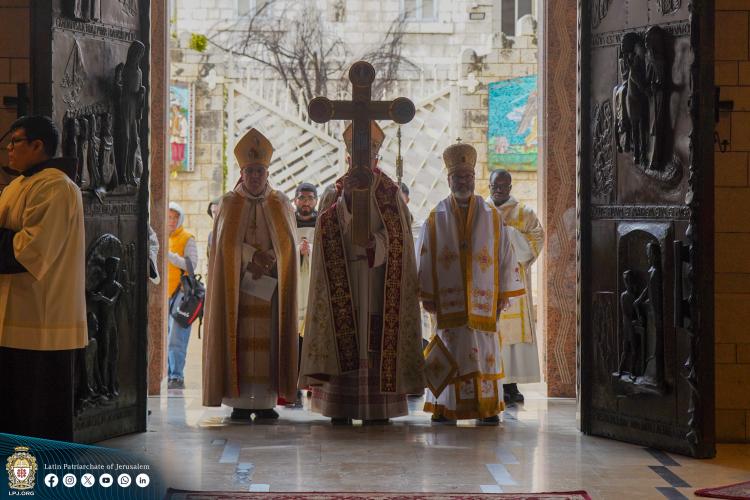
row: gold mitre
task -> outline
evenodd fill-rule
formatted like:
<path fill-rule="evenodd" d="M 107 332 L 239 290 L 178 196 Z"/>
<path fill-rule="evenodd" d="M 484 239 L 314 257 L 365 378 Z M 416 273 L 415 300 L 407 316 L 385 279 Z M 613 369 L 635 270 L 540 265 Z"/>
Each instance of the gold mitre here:
<path fill-rule="evenodd" d="M 383 131 L 375 121 L 371 121 L 371 128 L 370 132 L 371 152 L 373 155 L 378 152 L 384 141 L 385 135 Z M 351 154 L 352 150 L 352 135 L 353 133 L 352 124 L 350 123 L 343 133 L 343 136 L 346 147 L 348 153 Z"/>
<path fill-rule="evenodd" d="M 463 143 L 456 143 L 445 149 L 443 153 L 443 159 L 449 175 L 461 169 L 469 169 L 473 171 L 476 164 L 477 154 L 476 149 L 469 144 Z"/>
<path fill-rule="evenodd" d="M 269 167 L 274 150 L 270 141 L 260 132 L 254 128 L 248 131 L 237 143 L 234 149 L 234 154 L 240 168 L 251 165 L 259 164 L 267 168 Z"/>

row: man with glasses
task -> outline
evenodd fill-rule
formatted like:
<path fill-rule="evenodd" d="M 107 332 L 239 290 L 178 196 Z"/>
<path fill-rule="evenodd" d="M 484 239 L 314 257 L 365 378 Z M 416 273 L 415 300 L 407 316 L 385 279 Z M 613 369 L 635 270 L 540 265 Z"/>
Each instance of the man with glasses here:
<path fill-rule="evenodd" d="M 451 194 L 434 208 L 423 226 L 418 243 L 420 296 L 425 310 L 435 316 L 436 332 L 426 350 L 427 395 L 424 411 L 432 413 L 432 422 L 454 423 L 460 419 L 477 419 L 479 424 L 498 425 L 500 412 L 505 408 L 501 380 L 503 376 L 502 343 L 497 328 L 497 320 L 510 298 L 524 293 L 512 247 L 499 213 L 474 194 L 476 151 L 470 144 L 456 143 L 443 152 Z"/>
<path fill-rule="evenodd" d="M 0 194 L 0 401 L 4 402 L 0 416 L 0 432 L 63 440 L 72 440 L 73 392 L 74 385 L 71 366 L 75 351 L 88 343 L 85 298 L 85 246 L 82 196 L 73 179 L 75 175 L 75 159 L 55 158 L 60 138 L 59 131 L 50 118 L 43 116 L 22 117 L 12 124 L 10 141 L 7 147 L 10 168 L 19 174 Z"/>
<path fill-rule="evenodd" d="M 208 406 L 226 405 L 233 408 L 231 419 L 236 420 L 275 419 L 279 416 L 274 409 L 279 397 L 292 402 L 296 396 L 298 345 L 297 296 L 298 254 L 292 205 L 286 197 L 268 184 L 268 172 L 274 147 L 257 129 L 251 129 L 235 146 L 234 153 L 241 170 L 241 178 L 234 189 L 222 197 L 215 220 L 209 261 L 203 365 L 203 405 Z"/>
<path fill-rule="evenodd" d="M 511 195 L 512 183 L 511 174 L 504 169 L 493 170 L 490 176 L 490 198 L 486 201 L 497 209 L 505 224 L 519 264 L 520 275 L 525 287 L 526 295 L 511 299 L 509 308 L 501 314 L 498 325 L 503 339 L 503 357 L 506 377 L 504 387 L 504 396 L 508 404 L 524 403 L 524 397 L 517 387 L 517 383 L 533 383 L 541 381 L 539 358 L 536 339 L 536 326 L 531 281 L 531 267 L 541 252 L 544 241 L 544 231 L 533 209 L 520 202 Z"/>

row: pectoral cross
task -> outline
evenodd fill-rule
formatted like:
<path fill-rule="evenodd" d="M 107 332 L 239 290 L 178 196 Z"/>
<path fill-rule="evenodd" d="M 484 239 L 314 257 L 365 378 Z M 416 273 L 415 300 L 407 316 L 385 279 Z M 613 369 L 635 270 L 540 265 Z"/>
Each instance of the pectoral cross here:
<path fill-rule="evenodd" d="M 415 114 L 415 106 L 409 98 L 401 97 L 391 101 L 371 101 L 372 84 L 376 75 L 372 65 L 364 61 L 360 61 L 351 66 L 349 77 L 352 84 L 352 101 L 332 101 L 324 97 L 316 97 L 309 102 L 308 109 L 310 118 L 317 123 L 323 123 L 333 120 L 352 120 L 352 128 L 351 167 L 348 173 L 368 179 L 367 188 L 355 190 L 352 194 L 352 239 L 355 244 L 365 246 L 370 238 L 369 216 L 370 190 L 372 182 L 370 125 L 372 120 L 391 120 L 402 125 L 412 120 Z"/>

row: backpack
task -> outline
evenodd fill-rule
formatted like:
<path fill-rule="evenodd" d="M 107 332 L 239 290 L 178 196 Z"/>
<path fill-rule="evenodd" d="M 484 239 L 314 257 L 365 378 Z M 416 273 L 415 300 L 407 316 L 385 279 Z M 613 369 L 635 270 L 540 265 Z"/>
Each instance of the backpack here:
<path fill-rule="evenodd" d="M 180 280 L 181 284 L 180 287 L 183 293 L 179 304 L 173 308 L 171 314 L 174 319 L 181 327 L 185 328 L 191 325 L 198 319 L 202 321 L 204 304 L 206 291 L 200 275 L 196 275 L 191 261 L 189 257 L 184 256 L 187 268 L 187 273 L 182 273 Z"/>

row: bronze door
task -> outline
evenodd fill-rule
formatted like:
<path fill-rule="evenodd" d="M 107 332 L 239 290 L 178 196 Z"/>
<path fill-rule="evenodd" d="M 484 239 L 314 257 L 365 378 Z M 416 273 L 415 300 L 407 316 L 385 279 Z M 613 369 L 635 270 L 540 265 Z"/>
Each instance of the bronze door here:
<path fill-rule="evenodd" d="M 148 171 L 149 0 L 51 0 L 32 2 L 32 104 L 34 112 L 52 116 L 62 132 L 61 155 L 77 157 L 77 180 L 83 198 L 87 252 L 86 257 L 86 292 L 89 345 L 78 352 L 71 362 L 75 375 L 73 439 L 80 442 L 95 442 L 122 434 L 146 431 L 147 311 Z"/>
<path fill-rule="evenodd" d="M 580 37 L 579 194 L 580 198 L 579 297 L 580 329 L 580 400 L 583 432 L 693 456 L 714 456 L 713 305 L 713 2 L 684 0 L 589 0 L 580 2 Z"/>

